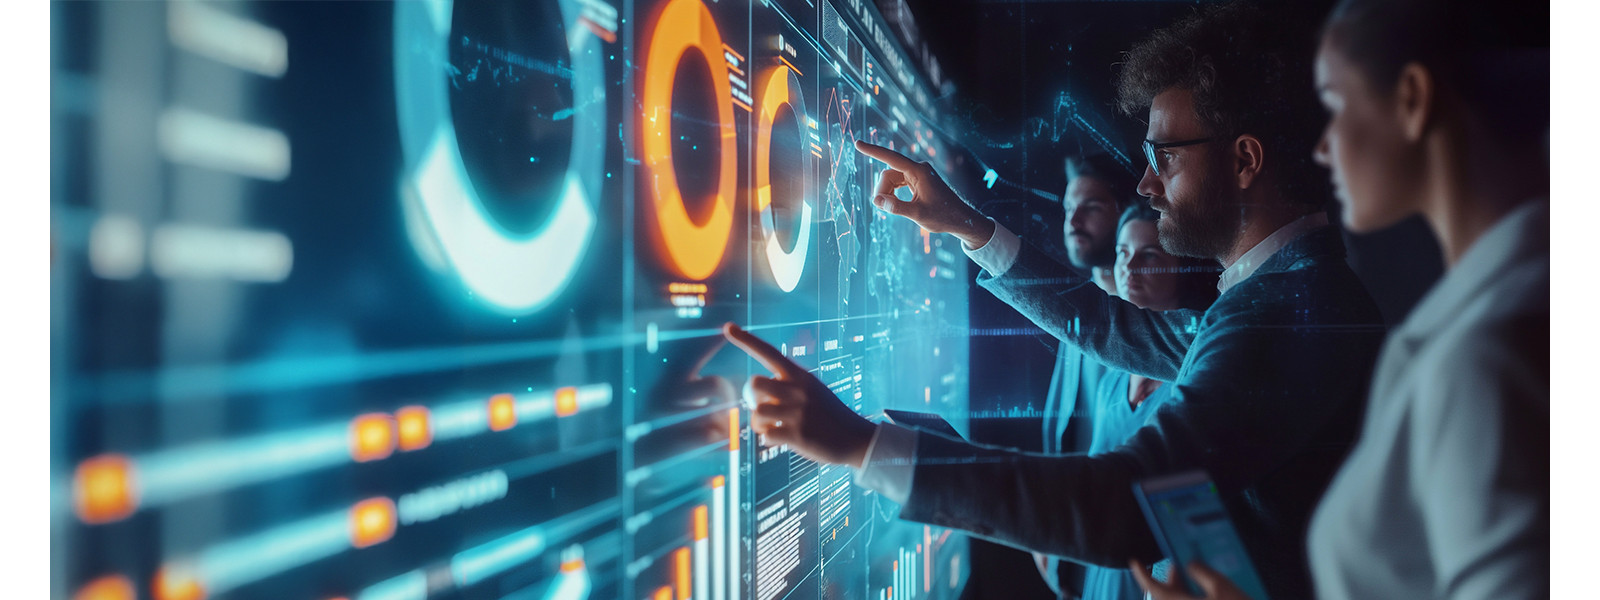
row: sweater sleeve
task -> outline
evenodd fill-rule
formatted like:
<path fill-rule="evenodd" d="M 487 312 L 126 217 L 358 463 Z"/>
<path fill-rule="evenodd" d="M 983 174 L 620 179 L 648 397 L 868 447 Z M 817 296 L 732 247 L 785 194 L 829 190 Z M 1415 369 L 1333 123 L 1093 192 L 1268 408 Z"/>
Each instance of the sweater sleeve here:
<path fill-rule="evenodd" d="M 1081 349 L 1086 356 L 1108 366 L 1165 381 L 1174 380 L 1198 329 L 1203 312 L 1191 310 L 1155 311 L 1143 309 L 1107 294 L 1085 276 L 1056 261 L 1024 240 L 1014 263 L 1003 274 L 980 273 L 978 283 L 1058 339 Z"/>

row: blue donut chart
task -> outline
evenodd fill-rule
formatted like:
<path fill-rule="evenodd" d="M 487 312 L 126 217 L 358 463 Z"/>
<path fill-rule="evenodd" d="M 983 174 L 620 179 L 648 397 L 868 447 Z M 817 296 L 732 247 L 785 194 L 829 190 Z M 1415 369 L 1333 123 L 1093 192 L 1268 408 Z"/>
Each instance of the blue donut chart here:
<path fill-rule="evenodd" d="M 559 296 L 572 280 L 594 236 L 603 169 L 606 117 L 605 88 L 599 38 L 577 23 L 581 9 L 577 0 L 559 0 L 566 29 L 574 91 L 573 130 L 568 168 L 551 216 L 530 235 L 514 235 L 489 214 L 465 167 L 451 119 L 448 77 L 452 0 L 403 1 L 395 6 L 395 66 L 397 113 L 406 165 L 405 184 L 413 189 L 403 202 L 415 202 L 412 212 L 425 224 L 445 262 L 471 294 L 498 312 L 515 315 L 535 313 Z"/>

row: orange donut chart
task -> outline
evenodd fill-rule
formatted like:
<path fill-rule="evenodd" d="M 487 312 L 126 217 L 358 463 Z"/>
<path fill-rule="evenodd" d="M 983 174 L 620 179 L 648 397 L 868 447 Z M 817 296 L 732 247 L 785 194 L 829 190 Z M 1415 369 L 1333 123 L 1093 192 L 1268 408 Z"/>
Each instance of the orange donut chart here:
<path fill-rule="evenodd" d="M 771 129 L 778 115 L 778 109 L 791 103 L 791 92 L 788 79 L 791 71 L 785 66 L 779 66 L 764 73 L 758 86 L 758 96 L 757 103 L 758 111 L 755 177 L 757 191 L 755 210 L 760 211 L 766 209 L 771 203 L 770 169 L 766 164 L 770 158 L 772 133 Z"/>
<path fill-rule="evenodd" d="M 777 239 L 776 227 L 772 207 L 771 163 L 773 127 L 781 107 L 786 106 L 795 113 L 795 121 L 804 140 L 807 114 L 798 78 L 793 70 L 787 66 L 779 66 L 769 70 L 762 76 L 758 88 L 754 176 L 755 192 L 754 209 L 761 217 L 764 252 L 776 283 L 783 292 L 790 292 L 795 289 L 802 275 L 809 252 L 812 211 L 809 182 L 802 177 L 802 191 L 799 236 L 792 250 L 785 253 Z M 803 173 L 809 173 L 811 168 L 811 155 L 802 149 Z"/>
<path fill-rule="evenodd" d="M 670 0 L 664 7 L 654 28 L 647 51 L 641 102 L 643 106 L 642 139 L 644 162 L 653 181 L 655 215 L 671 264 L 682 276 L 692 280 L 702 280 L 710 276 L 720 264 L 731 234 L 736 176 L 736 145 L 731 86 L 726 63 L 723 59 L 723 41 L 709 10 L 701 0 Z M 676 69 L 690 48 L 698 49 L 705 58 L 711 76 L 720 133 L 719 177 L 716 188 L 716 197 L 709 220 L 697 226 L 689 216 L 676 178 L 671 141 L 672 95 Z"/>

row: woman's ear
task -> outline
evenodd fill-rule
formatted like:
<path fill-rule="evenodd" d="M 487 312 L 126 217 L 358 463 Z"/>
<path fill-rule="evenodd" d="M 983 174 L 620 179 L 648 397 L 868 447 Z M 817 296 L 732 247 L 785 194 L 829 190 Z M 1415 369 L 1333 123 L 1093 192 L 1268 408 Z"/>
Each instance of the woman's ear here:
<path fill-rule="evenodd" d="M 1411 62 L 1402 67 L 1395 85 L 1393 97 L 1396 120 L 1404 139 L 1409 142 L 1419 142 L 1435 115 L 1436 85 L 1430 72 L 1419 63 Z"/>
<path fill-rule="evenodd" d="M 1250 134 L 1245 134 L 1236 138 L 1231 149 L 1233 156 L 1235 173 L 1239 189 L 1247 189 L 1260 178 L 1264 165 L 1264 155 L 1263 148 L 1258 138 Z"/>

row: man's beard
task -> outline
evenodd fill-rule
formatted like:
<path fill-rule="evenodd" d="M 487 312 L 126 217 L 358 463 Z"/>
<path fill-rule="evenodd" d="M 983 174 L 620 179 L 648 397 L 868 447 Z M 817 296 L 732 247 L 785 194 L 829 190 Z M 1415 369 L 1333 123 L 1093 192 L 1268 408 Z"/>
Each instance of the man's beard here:
<path fill-rule="evenodd" d="M 1238 191 L 1228 186 L 1225 178 L 1216 173 L 1209 173 L 1202 182 L 1197 197 L 1183 202 L 1168 202 L 1168 206 L 1158 224 L 1159 243 L 1171 255 L 1211 259 L 1218 259 L 1231 250 L 1241 228 L 1242 208 Z"/>
<path fill-rule="evenodd" d="M 1069 235 L 1065 244 L 1069 261 L 1073 267 L 1087 271 L 1094 267 L 1109 268 L 1115 263 L 1115 245 L 1102 243 L 1097 244 L 1095 240 L 1089 239 L 1089 245 L 1082 248 L 1086 254 L 1081 255 L 1076 251 L 1073 236 Z"/>

